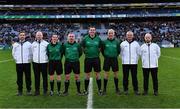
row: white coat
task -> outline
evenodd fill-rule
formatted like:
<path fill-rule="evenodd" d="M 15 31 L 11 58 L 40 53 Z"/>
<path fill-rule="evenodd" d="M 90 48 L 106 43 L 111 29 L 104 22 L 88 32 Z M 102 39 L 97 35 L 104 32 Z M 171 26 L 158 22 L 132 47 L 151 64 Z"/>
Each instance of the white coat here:
<path fill-rule="evenodd" d="M 160 48 L 156 43 L 152 43 L 148 44 L 146 43 L 142 45 L 140 51 L 140 53 L 142 61 L 142 67 L 145 68 L 157 68 L 158 66 L 158 60 L 160 56 L 161 52 L 160 53 Z"/>

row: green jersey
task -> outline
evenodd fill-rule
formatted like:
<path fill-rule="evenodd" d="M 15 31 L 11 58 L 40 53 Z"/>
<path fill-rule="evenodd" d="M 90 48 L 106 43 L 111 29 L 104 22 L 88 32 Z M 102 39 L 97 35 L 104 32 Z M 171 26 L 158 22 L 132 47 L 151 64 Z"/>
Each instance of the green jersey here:
<path fill-rule="evenodd" d="M 88 35 L 86 35 L 82 41 L 82 44 L 81 42 L 83 49 L 84 47 L 85 58 L 94 58 L 99 57 L 100 50 L 101 46 L 101 38 L 100 40 L 99 36 L 96 35 L 94 38 L 92 38 Z"/>
<path fill-rule="evenodd" d="M 61 60 L 62 58 L 62 44 L 60 43 L 52 44 L 51 42 L 49 45 L 48 43 L 47 49 L 47 53 L 49 61 L 50 60 Z"/>
<path fill-rule="evenodd" d="M 82 54 L 82 50 L 80 46 L 81 45 L 75 42 L 71 44 L 71 43 L 68 42 L 64 44 L 63 47 L 63 53 L 65 56 L 65 60 L 71 62 L 79 61 L 79 59 Z"/>
<path fill-rule="evenodd" d="M 120 51 L 120 45 L 119 41 L 118 41 L 115 39 L 112 40 L 108 39 L 104 41 L 103 40 L 102 47 L 102 54 L 106 57 L 117 57 L 119 55 Z"/>

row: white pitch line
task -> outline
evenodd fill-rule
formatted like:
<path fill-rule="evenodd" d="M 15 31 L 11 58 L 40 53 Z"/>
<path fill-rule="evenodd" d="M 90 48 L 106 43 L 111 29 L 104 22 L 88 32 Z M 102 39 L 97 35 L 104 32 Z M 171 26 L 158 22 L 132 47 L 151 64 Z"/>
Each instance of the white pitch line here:
<path fill-rule="evenodd" d="M 90 79 L 88 91 L 89 92 L 88 95 L 87 105 L 87 109 L 93 109 L 93 78 L 91 77 Z"/>
<path fill-rule="evenodd" d="M 176 60 L 180 60 L 180 58 L 173 57 L 169 56 L 162 55 L 162 57 L 163 57 Z"/>
<path fill-rule="evenodd" d="M 0 61 L 0 63 L 8 62 L 14 60 L 12 59 L 6 59 L 8 60 L 4 60 Z"/>

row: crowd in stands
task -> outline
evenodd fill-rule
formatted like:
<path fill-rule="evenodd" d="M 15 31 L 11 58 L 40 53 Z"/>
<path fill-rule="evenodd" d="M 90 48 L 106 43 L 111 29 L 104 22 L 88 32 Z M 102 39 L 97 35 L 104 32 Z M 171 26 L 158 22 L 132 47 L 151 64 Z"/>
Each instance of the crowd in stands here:
<path fill-rule="evenodd" d="M 64 31 L 71 27 L 71 25 L 61 23 L 55 24 L 57 23 L 50 23 L 52 24 L 46 23 L 8 23 L 6 24 L 0 24 L 0 44 L 6 44 L 13 40 L 13 39 L 16 40 L 19 33 L 19 32 L 23 31 L 27 33 L 26 35 L 29 40 L 31 41 L 33 40 L 35 36 L 35 32 L 40 31 L 42 31 L 44 34 L 44 38 L 46 39 L 53 34 L 58 34 L 60 38 L 60 40 L 63 40 L 65 32 L 67 31 Z"/>
<path fill-rule="evenodd" d="M 135 22 L 119 23 L 115 23 L 115 25 L 110 25 L 110 28 L 116 29 L 115 30 L 117 34 L 117 38 L 118 37 L 122 39 L 125 35 L 125 32 L 129 30 L 132 30 L 134 33 L 137 40 L 143 42 L 143 36 L 148 32 L 152 34 L 154 38 L 154 41 L 159 42 L 163 41 L 161 40 L 166 40 L 172 42 L 176 40 L 180 40 L 180 22 L 170 21 L 165 22 L 157 21 L 154 21 L 150 22 Z"/>
<path fill-rule="evenodd" d="M 143 42 L 143 38 L 146 32 L 147 33 L 148 32 L 152 34 L 154 38 L 153 38 L 155 42 L 160 42 L 164 40 L 168 41 L 172 43 L 180 43 L 180 22 L 178 21 L 169 21 L 165 22 L 159 21 L 150 21 L 146 22 L 133 22 L 113 23 L 104 23 L 100 25 L 104 25 L 105 30 L 109 29 L 110 28 L 114 29 L 116 32 L 116 37 L 120 39 L 120 40 L 124 40 L 125 34 L 128 30 L 132 30 L 134 33 L 134 35 L 139 42 Z M 36 31 L 41 31 L 43 32 L 46 39 L 48 40 L 49 38 L 52 34 L 56 34 L 59 35 L 60 39 L 60 41 L 62 41 L 66 39 L 65 37 L 68 32 L 73 31 L 79 31 L 82 29 L 86 30 L 89 28 L 83 28 L 83 26 L 81 28 L 81 26 L 77 28 L 75 25 L 76 24 L 66 23 L 2 23 L 4 24 L 0 24 L 0 45 L 6 44 L 10 44 L 12 40 L 16 39 L 20 31 L 25 31 L 30 41 L 32 41 L 34 40 L 34 36 Z M 107 31 L 104 31 L 103 33 L 100 31 L 102 26 L 99 26 L 97 32 L 99 35 L 104 34 L 105 37 L 107 33 Z M 84 33 L 82 33 L 80 37 L 84 37 Z M 78 23 L 81 25 L 83 25 L 84 24 L 82 23 Z M 88 23 L 83 23 L 85 24 L 87 24 Z"/>

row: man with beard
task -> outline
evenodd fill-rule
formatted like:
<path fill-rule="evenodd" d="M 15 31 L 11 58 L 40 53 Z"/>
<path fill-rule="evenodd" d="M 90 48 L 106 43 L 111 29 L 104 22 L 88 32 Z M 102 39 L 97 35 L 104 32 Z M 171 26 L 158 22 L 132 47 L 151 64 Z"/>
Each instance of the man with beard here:
<path fill-rule="evenodd" d="M 27 95 L 31 95 L 31 64 L 32 58 L 31 43 L 25 40 L 26 36 L 25 32 L 20 32 L 19 35 L 19 39 L 18 39 L 19 41 L 14 43 L 13 45 L 12 54 L 14 59 L 16 63 L 17 80 L 18 90 L 17 96 L 21 96 L 23 93 L 23 73 L 25 74 L 25 78 L 27 93 Z"/>
<path fill-rule="evenodd" d="M 151 34 L 147 33 L 144 38 L 145 42 L 141 47 L 140 52 L 142 61 L 142 65 L 144 81 L 144 90 L 143 95 L 147 95 L 148 93 L 148 89 L 149 77 L 150 71 L 151 73 L 151 74 L 153 82 L 154 95 L 157 96 L 158 94 L 158 75 L 157 77 L 158 73 L 158 60 L 159 58 L 161 53 L 160 52 L 160 48 L 156 43 L 152 43 L 152 38 Z"/>

